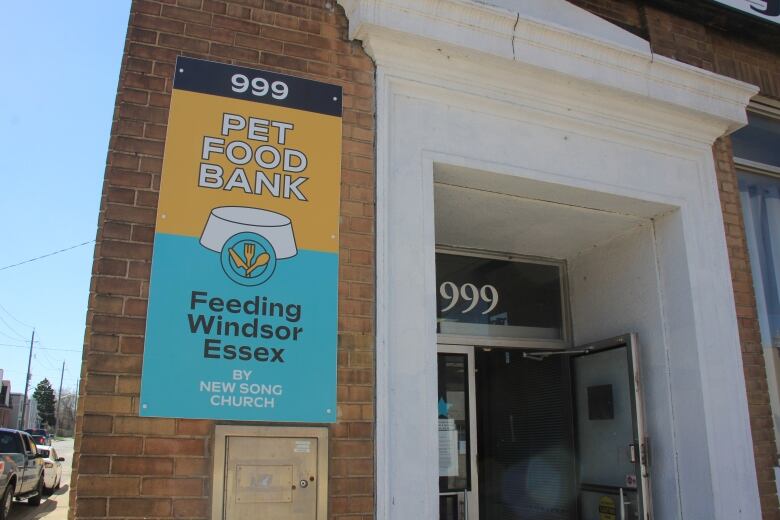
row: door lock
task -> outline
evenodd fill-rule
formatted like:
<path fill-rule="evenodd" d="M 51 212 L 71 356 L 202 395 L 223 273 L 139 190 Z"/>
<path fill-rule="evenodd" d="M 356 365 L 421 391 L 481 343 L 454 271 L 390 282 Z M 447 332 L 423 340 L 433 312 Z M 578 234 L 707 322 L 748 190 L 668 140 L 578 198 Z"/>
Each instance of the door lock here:
<path fill-rule="evenodd" d="M 307 480 L 303 479 L 301 479 L 299 483 L 300 488 L 304 488 L 308 487 L 309 483 Z"/>

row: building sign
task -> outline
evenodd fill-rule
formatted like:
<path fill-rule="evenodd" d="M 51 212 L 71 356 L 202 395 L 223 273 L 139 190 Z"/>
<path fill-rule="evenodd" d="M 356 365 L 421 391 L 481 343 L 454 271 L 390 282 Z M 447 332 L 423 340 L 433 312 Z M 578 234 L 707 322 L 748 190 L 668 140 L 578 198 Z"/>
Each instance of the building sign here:
<path fill-rule="evenodd" d="M 563 327 L 561 269 L 559 265 L 504 260 L 492 258 L 444 253 L 436 253 L 437 288 L 437 329 L 440 334 L 555 340 L 563 339 Z"/>
<path fill-rule="evenodd" d="M 177 62 L 170 109 L 154 242 L 141 390 L 140 415 L 253 421 L 335 422 L 337 313 L 341 130 L 341 87 L 263 71 L 180 57 Z"/>
<path fill-rule="evenodd" d="M 780 23 L 780 0 L 714 0 L 719 3 L 750 14 L 778 23 Z"/>

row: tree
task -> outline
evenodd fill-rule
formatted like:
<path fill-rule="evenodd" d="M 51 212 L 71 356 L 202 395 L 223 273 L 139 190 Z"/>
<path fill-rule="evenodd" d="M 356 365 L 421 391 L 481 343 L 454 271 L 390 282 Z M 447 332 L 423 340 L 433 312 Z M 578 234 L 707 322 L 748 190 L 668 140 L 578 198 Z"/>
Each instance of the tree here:
<path fill-rule="evenodd" d="M 55 393 L 48 379 L 44 379 L 37 385 L 32 397 L 37 401 L 38 413 L 41 422 L 49 427 L 56 426 L 56 415 L 55 417 L 56 404 Z"/>

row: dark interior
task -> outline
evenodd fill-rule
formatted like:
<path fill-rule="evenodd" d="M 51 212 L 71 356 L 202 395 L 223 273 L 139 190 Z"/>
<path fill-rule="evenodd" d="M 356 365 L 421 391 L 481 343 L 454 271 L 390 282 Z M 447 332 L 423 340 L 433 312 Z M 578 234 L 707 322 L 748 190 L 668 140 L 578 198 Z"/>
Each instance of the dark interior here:
<path fill-rule="evenodd" d="M 575 486 L 575 466 L 569 365 L 567 356 L 551 356 L 539 361 L 523 357 L 521 352 L 496 349 L 476 349 L 475 363 L 478 421 L 480 493 L 480 520 L 568 520 L 577 518 L 577 500 Z"/>

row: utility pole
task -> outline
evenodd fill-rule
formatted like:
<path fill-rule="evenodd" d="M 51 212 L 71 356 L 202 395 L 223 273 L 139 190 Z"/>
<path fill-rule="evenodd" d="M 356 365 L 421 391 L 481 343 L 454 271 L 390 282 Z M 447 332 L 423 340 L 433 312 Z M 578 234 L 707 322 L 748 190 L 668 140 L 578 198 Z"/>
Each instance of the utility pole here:
<path fill-rule="evenodd" d="M 26 416 L 27 406 L 27 398 L 31 376 L 30 372 L 31 360 L 33 348 L 35 329 L 33 329 L 32 334 L 30 345 L 27 370 L 25 390 L 23 398 L 22 409 L 22 413 L 21 417 L 19 421 L 19 430 L 24 429 Z"/>
<path fill-rule="evenodd" d="M 59 433 L 60 422 L 60 418 L 59 414 L 62 394 L 62 388 L 63 380 L 65 365 L 65 361 L 63 361 L 61 373 L 61 378 L 60 382 L 57 402 L 57 406 L 55 414 L 55 439 Z"/>

